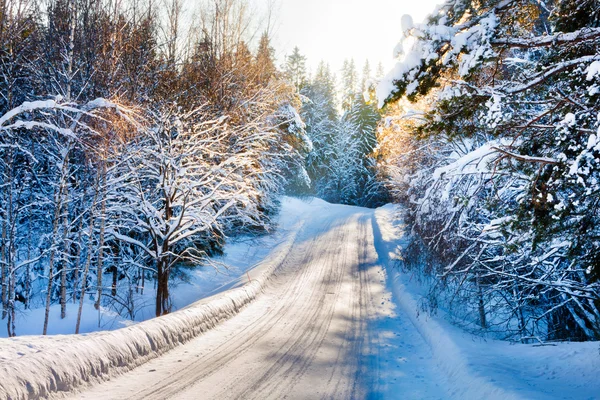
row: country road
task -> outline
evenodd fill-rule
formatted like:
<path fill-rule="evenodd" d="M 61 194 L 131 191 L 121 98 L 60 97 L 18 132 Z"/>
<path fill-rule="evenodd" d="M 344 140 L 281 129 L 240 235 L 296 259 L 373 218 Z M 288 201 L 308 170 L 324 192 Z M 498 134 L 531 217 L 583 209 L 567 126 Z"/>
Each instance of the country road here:
<path fill-rule="evenodd" d="M 292 249 L 266 285 L 265 292 L 237 315 L 197 338 L 123 375 L 72 396 L 77 399 L 308 399 L 439 398 L 445 397 L 430 351 L 406 316 L 394 307 L 375 245 L 377 229 L 373 210 L 333 205 L 326 213 L 305 216 L 305 224 L 297 236 Z"/>

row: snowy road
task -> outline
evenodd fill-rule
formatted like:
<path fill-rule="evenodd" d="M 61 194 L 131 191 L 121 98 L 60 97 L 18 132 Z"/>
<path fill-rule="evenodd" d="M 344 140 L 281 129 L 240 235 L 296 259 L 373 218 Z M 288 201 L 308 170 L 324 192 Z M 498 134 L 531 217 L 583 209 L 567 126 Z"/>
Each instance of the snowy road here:
<path fill-rule="evenodd" d="M 326 211 L 305 216 L 306 222 L 297 236 L 292 249 L 269 282 L 263 294 L 236 316 L 203 335 L 128 373 L 74 395 L 78 399 L 300 399 L 333 398 L 337 399 L 392 398 L 446 398 L 430 351 L 407 318 L 395 311 L 374 244 L 375 218 L 371 210 L 331 205 Z"/>

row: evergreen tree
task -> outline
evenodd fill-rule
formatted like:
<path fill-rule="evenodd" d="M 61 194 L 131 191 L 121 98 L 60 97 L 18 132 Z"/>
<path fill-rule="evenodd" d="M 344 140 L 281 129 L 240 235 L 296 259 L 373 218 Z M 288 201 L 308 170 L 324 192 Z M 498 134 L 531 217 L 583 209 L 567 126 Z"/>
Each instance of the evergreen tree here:
<path fill-rule="evenodd" d="M 425 109 L 416 128 L 416 169 L 406 168 L 405 157 L 399 157 L 396 167 L 406 172 L 401 175 L 416 177 L 408 186 L 414 229 L 441 264 L 439 271 L 471 307 L 481 327 L 487 329 L 487 307 L 493 307 L 496 320 L 504 316 L 506 325 L 522 336 L 541 331 L 551 338 L 591 339 L 600 337 L 599 229 L 600 177 L 598 126 L 600 74 L 598 7 L 595 1 L 530 2 L 515 0 L 450 0 L 431 16 L 427 24 L 413 26 L 406 20 L 406 30 L 415 42 L 395 70 L 398 74 L 383 81 L 379 86 L 386 97 L 379 100 L 399 108 L 411 100 Z M 395 132 L 407 132 L 400 123 L 393 123 Z M 447 35 L 439 35 L 441 24 Z"/>
<path fill-rule="evenodd" d="M 343 66 L 342 70 L 341 87 L 341 106 L 344 111 L 349 111 L 351 108 L 355 98 L 358 88 L 358 76 L 354 60 L 350 59 L 351 60 L 345 60 Z"/>
<path fill-rule="evenodd" d="M 261 37 L 258 48 L 256 56 L 256 66 L 258 78 L 259 83 L 264 84 L 268 83 L 271 78 L 276 74 L 276 69 L 274 59 L 274 49 L 271 47 L 269 35 L 265 32 Z"/>
<path fill-rule="evenodd" d="M 385 71 L 382 63 L 380 62 L 379 62 L 376 70 L 375 77 L 378 81 L 379 80 L 385 75 Z"/>
<path fill-rule="evenodd" d="M 350 107 L 342 116 L 338 115 L 335 100 L 336 96 L 335 81 L 328 66 L 321 62 L 312 80 L 301 93 L 310 100 L 303 106 L 302 116 L 307 126 L 307 133 L 313 144 L 313 149 L 307 157 L 307 166 L 313 185 L 314 192 L 320 197 L 328 201 L 338 203 L 369 206 L 378 205 L 386 198 L 383 187 L 377 179 L 373 151 L 377 145 L 376 130 L 380 116 L 374 106 L 366 103 L 361 94 L 356 92 L 355 75 L 351 61 L 346 64 L 349 89 L 354 89 L 353 100 L 348 102 Z"/>
<path fill-rule="evenodd" d="M 284 67 L 284 73 L 289 82 L 293 84 L 299 92 L 301 91 L 306 84 L 307 79 L 306 64 L 306 57 L 300 53 L 299 47 L 295 47 L 291 55 L 286 57 L 286 61 Z"/>
<path fill-rule="evenodd" d="M 365 64 L 362 71 L 361 81 L 360 88 L 360 92 L 363 93 L 368 90 L 368 86 L 367 86 L 369 82 L 372 77 L 372 73 L 370 65 L 369 60 L 366 60 Z"/>
<path fill-rule="evenodd" d="M 335 100 L 336 95 L 335 88 L 335 80 L 328 65 L 321 61 L 311 82 L 303 88 L 302 93 L 308 100 L 303 104 L 301 115 L 306 124 L 306 133 L 314 145 L 306 160 L 307 168 L 313 187 L 317 194 L 322 194 L 321 188 L 327 179 L 328 169 L 332 154 L 332 146 L 334 142 L 334 132 L 338 117 Z"/>
<path fill-rule="evenodd" d="M 355 204 L 363 206 L 379 206 L 385 203 L 388 198 L 385 188 L 378 178 L 374 153 L 378 143 L 377 134 L 377 128 L 381 117 L 379 112 L 374 105 L 374 103 L 367 103 L 364 98 L 363 94 L 357 93 L 352 108 L 347 114 L 346 118 L 351 121 L 354 129 L 352 133 L 352 138 L 356 145 L 359 156 L 356 162 L 357 172 L 355 176 L 357 180 L 357 191 Z"/>

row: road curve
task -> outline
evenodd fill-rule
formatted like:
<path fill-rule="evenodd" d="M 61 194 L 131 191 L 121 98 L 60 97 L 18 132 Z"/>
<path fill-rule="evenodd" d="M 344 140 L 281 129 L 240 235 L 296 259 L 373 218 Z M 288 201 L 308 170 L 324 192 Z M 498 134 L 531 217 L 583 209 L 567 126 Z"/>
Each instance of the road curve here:
<path fill-rule="evenodd" d="M 390 308 L 390 295 L 385 286 L 385 277 L 374 246 L 374 212 L 366 209 L 336 206 L 319 215 L 309 216 L 286 259 L 269 281 L 262 295 L 236 316 L 186 344 L 121 376 L 72 396 L 78 399 L 343 399 L 390 398 L 442 398 L 439 387 L 430 383 L 437 373 L 430 355 L 413 327 L 400 315 Z M 407 357 L 389 359 L 393 347 L 395 353 L 404 349 Z"/>

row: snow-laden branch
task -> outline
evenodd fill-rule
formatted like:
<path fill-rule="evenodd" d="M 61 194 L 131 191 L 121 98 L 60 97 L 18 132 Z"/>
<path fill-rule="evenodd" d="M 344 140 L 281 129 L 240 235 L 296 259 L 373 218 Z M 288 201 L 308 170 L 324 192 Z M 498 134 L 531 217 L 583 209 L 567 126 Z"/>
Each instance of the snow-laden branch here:
<path fill-rule="evenodd" d="M 560 32 L 555 34 L 529 38 L 524 38 L 504 37 L 491 40 L 491 44 L 495 46 L 505 46 L 515 48 L 527 48 L 545 47 L 579 43 L 586 41 L 596 40 L 600 38 L 600 28 L 590 27 L 592 28 L 584 28 L 574 32 L 564 33 Z"/>
<path fill-rule="evenodd" d="M 523 162 L 531 163 L 550 164 L 557 164 L 559 161 L 551 158 L 541 157 L 536 157 L 517 154 L 509 151 L 500 147 L 492 146 L 491 149 L 501 153 L 509 157 L 517 160 Z"/>
<path fill-rule="evenodd" d="M 126 119 L 130 123 L 137 124 L 130 110 L 114 102 L 102 98 L 98 98 L 81 105 L 71 102 L 63 102 L 61 96 L 54 99 L 26 102 L 10 110 L 0 117 L 0 131 L 9 131 L 20 128 L 30 130 L 38 128 L 56 132 L 67 137 L 76 138 L 74 130 L 77 126 L 81 124 L 80 120 L 83 115 L 88 116 L 99 117 L 93 112 L 102 109 L 109 109 L 113 110 L 120 116 Z M 69 127 L 63 127 L 54 122 L 40 121 L 35 119 L 35 112 L 43 113 L 44 119 L 48 118 L 47 113 L 52 111 L 66 115 L 73 114 L 69 118 L 73 122 Z"/>
<path fill-rule="evenodd" d="M 533 76 L 528 77 L 527 81 L 519 84 L 510 83 L 506 83 L 504 88 L 498 88 L 497 91 L 507 94 L 517 94 L 535 87 L 549 79 L 551 77 L 559 73 L 583 64 L 595 62 L 600 60 L 600 55 L 594 55 L 590 56 L 585 56 L 570 60 L 561 62 L 554 65 Z"/>

